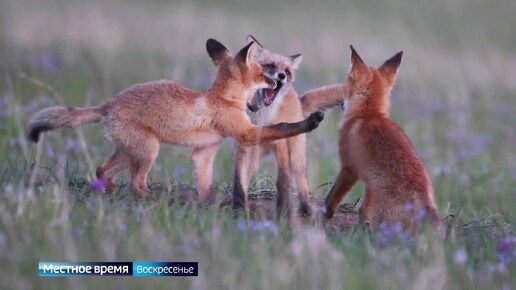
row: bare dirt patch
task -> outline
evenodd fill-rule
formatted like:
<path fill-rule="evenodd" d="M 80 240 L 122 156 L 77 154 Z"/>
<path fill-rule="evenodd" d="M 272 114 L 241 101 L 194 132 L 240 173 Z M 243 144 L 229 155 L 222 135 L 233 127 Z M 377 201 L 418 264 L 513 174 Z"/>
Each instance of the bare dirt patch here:
<path fill-rule="evenodd" d="M 348 232 L 359 222 L 358 211 L 359 206 L 358 202 L 355 204 L 344 203 L 339 208 L 332 219 L 328 220 L 322 219 L 320 211 L 324 203 L 324 199 L 313 193 L 310 196 L 310 203 L 312 210 L 311 216 L 302 217 L 298 215 L 299 201 L 297 195 L 291 195 L 292 212 L 290 221 L 293 226 L 304 225 L 321 226 L 332 232 Z M 276 220 L 276 196 L 274 191 L 268 190 L 261 190 L 248 193 L 249 209 L 249 218 L 256 220 Z M 182 205 L 192 201 L 197 202 L 197 194 L 196 189 L 188 186 L 181 185 L 171 192 L 171 202 L 178 202 Z M 221 208 L 231 209 L 232 203 L 232 194 L 225 192 L 217 192 L 217 202 Z"/>
<path fill-rule="evenodd" d="M 297 214 L 299 203 L 297 195 L 291 195 L 292 213 L 290 221 L 291 226 L 307 225 L 324 228 L 326 232 L 331 234 L 340 233 L 348 233 L 359 224 L 359 217 L 358 210 L 360 206 L 360 202 L 341 204 L 331 220 L 327 220 L 323 219 L 320 211 L 324 203 L 324 198 L 317 194 L 311 192 L 310 199 L 312 211 L 312 216 L 302 217 Z M 502 237 L 510 233 L 510 224 L 507 218 L 500 214 L 494 214 L 479 220 L 467 221 L 460 219 L 452 214 L 443 217 L 443 221 L 446 227 L 446 236 L 463 237 L 474 237 L 479 238 L 483 235 L 487 234 L 493 236 Z M 249 218 L 255 220 L 276 220 L 276 198 L 275 191 L 269 190 L 261 190 L 250 192 L 248 197 L 249 203 Z M 171 203 L 178 202 L 182 205 L 192 201 L 197 203 L 197 194 L 196 189 L 190 186 L 180 185 L 171 192 Z M 227 192 L 217 192 L 217 202 L 221 208 L 231 210 L 232 198 L 231 194 Z"/>

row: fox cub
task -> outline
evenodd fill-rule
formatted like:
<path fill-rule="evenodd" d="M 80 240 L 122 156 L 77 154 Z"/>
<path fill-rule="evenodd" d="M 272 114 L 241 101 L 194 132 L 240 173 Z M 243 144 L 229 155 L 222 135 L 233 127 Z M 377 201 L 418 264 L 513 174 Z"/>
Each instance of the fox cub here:
<path fill-rule="evenodd" d="M 206 44 L 207 52 L 219 69 L 211 88 L 206 92 L 199 92 L 189 89 L 169 80 L 162 80 L 133 85 L 119 93 L 116 97 L 100 106 L 80 108 L 50 107 L 39 111 L 28 123 L 28 139 L 34 142 L 38 142 L 41 132 L 61 128 L 73 128 L 89 123 L 101 123 L 106 138 L 115 146 L 114 152 L 103 165 L 96 170 L 97 177 L 105 182 L 107 191 L 117 190 L 117 186 L 113 181 L 116 175 L 123 170 L 129 168 L 131 179 L 131 189 L 138 198 L 149 191 L 146 184 L 147 175 L 158 154 L 160 142 L 193 147 L 192 158 L 196 172 L 206 166 L 210 166 L 210 173 L 213 161 L 205 158 L 206 152 L 219 144 L 224 137 L 231 137 L 245 145 L 254 145 L 292 136 L 310 131 L 316 128 L 323 117 L 322 113 L 311 115 L 308 119 L 295 123 L 283 123 L 260 127 L 251 123 L 245 111 L 246 105 L 257 89 L 267 88 L 276 89 L 276 81 L 263 74 L 262 68 L 253 58 L 257 45 L 252 41 L 233 57 L 225 46 L 213 39 L 209 39 Z M 211 189 L 205 186 L 211 184 L 211 174 L 198 177 L 199 201 L 204 202 L 211 198 Z"/>
<path fill-rule="evenodd" d="M 418 216 L 424 213 L 434 228 L 440 228 L 441 222 L 440 215 L 434 201 L 434 191 L 425 166 L 401 128 L 388 118 L 390 93 L 395 83 L 397 71 L 401 62 L 402 52 L 398 53 L 377 68 L 368 67 L 351 45 L 351 70 L 344 84 L 344 98 L 346 105 L 343 124 L 340 130 L 339 143 L 339 150 L 341 162 L 341 169 L 336 180 L 327 197 L 325 204 L 325 218 L 331 218 L 337 206 L 357 180 L 362 180 L 365 184 L 364 202 L 361 211 L 361 218 L 364 223 L 377 231 L 381 225 L 391 226 L 400 223 L 403 229 L 416 233 Z"/>
<path fill-rule="evenodd" d="M 292 183 L 294 179 L 300 203 L 298 211 L 301 216 L 311 215 L 311 209 L 309 203 L 309 187 L 305 177 L 306 167 L 306 137 L 304 133 L 292 137 L 254 146 L 244 146 L 237 144 L 235 148 L 234 158 L 233 191 L 233 207 L 247 209 L 247 198 L 250 179 L 264 157 L 270 153 L 274 154 L 277 170 L 277 178 L 276 182 L 277 194 L 277 203 L 276 210 L 278 218 L 284 216 L 290 217 L 291 210 L 290 199 L 292 188 Z M 295 78 L 295 72 L 302 60 L 302 54 L 296 54 L 289 56 L 285 56 L 272 52 L 259 44 L 255 58 L 262 67 L 265 75 L 275 80 L 277 84 L 276 89 L 263 88 L 256 92 L 248 112 L 252 122 L 257 125 L 267 125 L 282 122 L 297 122 L 303 119 L 303 113 L 301 103 L 293 85 Z M 254 37 L 248 36 L 258 43 Z"/>

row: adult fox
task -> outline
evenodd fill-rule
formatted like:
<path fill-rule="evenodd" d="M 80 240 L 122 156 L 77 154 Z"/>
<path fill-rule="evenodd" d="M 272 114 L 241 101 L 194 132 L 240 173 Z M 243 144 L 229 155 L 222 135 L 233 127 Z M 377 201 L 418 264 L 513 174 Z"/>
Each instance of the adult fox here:
<path fill-rule="evenodd" d="M 206 44 L 207 52 L 219 69 L 210 90 L 200 93 L 168 80 L 162 80 L 133 85 L 120 93 L 113 99 L 100 106 L 81 108 L 49 107 L 40 111 L 28 123 L 28 139 L 37 143 L 41 132 L 61 128 L 73 128 L 89 123 L 101 123 L 105 136 L 115 147 L 114 153 L 96 172 L 97 177 L 105 182 L 108 191 L 116 190 L 117 186 L 113 181 L 114 177 L 124 169 L 129 168 L 131 179 L 131 189 L 137 197 L 144 195 L 148 190 L 146 184 L 147 175 L 158 154 L 160 142 L 193 147 L 192 158 L 196 172 L 200 172 L 200 168 L 208 168 L 209 174 L 198 177 L 199 200 L 203 202 L 210 199 L 210 190 L 205 185 L 211 184 L 212 160 L 205 157 L 217 148 L 223 138 L 229 136 L 246 145 L 254 145 L 292 136 L 314 130 L 323 118 L 322 113 L 314 114 L 307 119 L 293 124 L 284 123 L 261 127 L 252 124 L 245 112 L 246 103 L 258 88 L 276 88 L 276 82 L 262 73 L 262 68 L 253 58 L 257 45 L 252 41 L 233 57 L 229 50 L 222 43 L 210 38 Z"/>
<path fill-rule="evenodd" d="M 346 106 L 343 125 L 340 130 L 339 147 L 341 169 L 325 203 L 325 218 L 331 218 L 337 206 L 357 180 L 361 179 L 365 184 L 365 195 L 361 213 L 363 222 L 376 230 L 382 225 L 391 226 L 400 223 L 403 228 L 416 232 L 419 213 L 425 213 L 435 228 L 440 228 L 441 222 L 439 213 L 434 201 L 434 191 L 428 174 L 422 161 L 401 128 L 388 117 L 390 92 L 394 85 L 398 68 L 401 62 L 402 52 L 398 53 L 376 69 L 367 66 L 351 45 L 351 70 L 344 84 L 344 95 Z"/>

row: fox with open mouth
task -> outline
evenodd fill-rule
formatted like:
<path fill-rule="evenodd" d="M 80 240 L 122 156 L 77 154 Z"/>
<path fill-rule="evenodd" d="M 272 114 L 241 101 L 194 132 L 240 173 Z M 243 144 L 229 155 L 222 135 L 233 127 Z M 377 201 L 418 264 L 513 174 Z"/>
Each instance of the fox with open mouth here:
<path fill-rule="evenodd" d="M 248 188 L 252 175 L 257 169 L 262 158 L 272 152 L 275 156 L 277 169 L 277 203 L 276 210 L 278 218 L 285 216 L 290 217 L 291 210 L 290 199 L 292 177 L 295 182 L 300 202 L 298 213 L 302 216 L 312 215 L 309 203 L 309 188 L 305 177 L 306 165 L 306 138 L 304 133 L 296 136 L 256 146 L 243 146 L 236 143 L 234 158 L 233 199 L 233 208 L 247 210 L 248 204 Z M 297 93 L 292 85 L 295 79 L 295 72 L 302 60 L 302 54 L 287 56 L 274 53 L 266 49 L 252 36 L 248 36 L 249 41 L 255 41 L 259 46 L 255 54 L 255 60 L 262 66 L 264 75 L 276 81 L 276 89 L 267 88 L 258 90 L 247 105 L 249 118 L 256 125 L 262 125 L 280 122 L 295 122 L 303 120 L 303 109 Z"/>
<path fill-rule="evenodd" d="M 250 111 L 250 116 L 254 116 L 253 112 L 258 115 L 263 115 L 263 113 L 270 113 L 274 114 L 279 106 L 283 97 L 289 90 L 294 80 L 293 70 L 297 68 L 302 59 L 302 54 L 297 54 L 286 57 L 271 52 L 261 47 L 261 50 L 254 56 L 258 59 L 262 59 L 263 74 L 276 81 L 276 88 L 268 88 L 257 90 L 250 103 L 247 104 Z M 275 106 L 271 106 L 274 102 Z M 275 103 L 276 97 L 278 99 Z"/>

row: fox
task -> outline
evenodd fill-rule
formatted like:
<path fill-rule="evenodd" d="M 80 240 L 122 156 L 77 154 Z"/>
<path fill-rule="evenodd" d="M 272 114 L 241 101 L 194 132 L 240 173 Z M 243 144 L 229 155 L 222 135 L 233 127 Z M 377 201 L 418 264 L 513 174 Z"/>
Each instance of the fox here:
<path fill-rule="evenodd" d="M 201 203 L 213 201 L 213 193 L 210 187 L 213 169 L 214 156 L 211 155 L 225 137 L 230 137 L 242 144 L 249 146 L 294 136 L 315 129 L 324 118 L 323 113 L 316 113 L 305 119 L 295 123 L 281 123 L 265 126 L 258 126 L 252 123 L 244 110 L 257 89 L 276 89 L 276 81 L 264 74 L 262 67 L 252 58 L 257 48 L 257 43 L 251 42 L 234 55 L 221 43 L 213 38 L 206 41 L 206 50 L 213 63 L 217 66 L 217 73 L 211 86 L 206 92 L 200 92 L 190 89 L 170 80 L 158 80 L 133 85 L 122 91 L 102 105 L 90 107 L 70 107 L 56 106 L 43 109 L 34 115 L 28 123 L 27 134 L 29 140 L 37 143 L 42 132 L 63 128 L 75 128 L 90 123 L 100 123 L 105 137 L 114 147 L 114 152 L 96 171 L 97 178 L 104 181 L 107 193 L 117 191 L 119 187 L 115 184 L 114 179 L 122 170 L 129 169 L 130 177 L 130 189 L 137 199 L 151 193 L 146 184 L 147 175 L 159 152 L 160 143 L 192 147 L 191 159 L 197 179 L 198 197 Z"/>
<path fill-rule="evenodd" d="M 278 218 L 291 216 L 290 194 L 293 188 L 291 181 L 295 181 L 299 202 L 298 215 L 303 216 L 310 216 L 312 212 L 309 201 L 309 187 L 305 176 L 306 172 L 306 134 L 301 134 L 291 137 L 249 147 L 237 143 L 234 150 L 233 165 L 233 208 L 247 210 L 248 204 L 248 190 L 251 177 L 257 169 L 262 159 L 270 153 L 274 154 L 277 172 L 276 187 L 277 191 L 276 214 Z M 295 71 L 302 61 L 302 53 L 285 56 L 272 52 L 261 45 L 251 34 L 249 38 L 255 41 L 259 46 L 255 58 L 262 67 L 265 75 L 275 80 L 277 85 L 275 89 L 265 88 L 257 90 L 251 103 L 255 106 L 246 111 L 254 124 L 263 126 L 279 122 L 297 122 L 303 119 L 303 111 L 299 97 L 293 85 L 295 78 Z"/>
<path fill-rule="evenodd" d="M 325 201 L 323 212 L 326 219 L 331 219 L 339 203 L 358 180 L 362 180 L 365 185 L 364 199 L 360 212 L 360 219 L 363 225 L 376 231 L 383 227 L 400 225 L 402 229 L 416 233 L 421 212 L 429 219 L 432 226 L 440 232 L 442 231 L 440 214 L 434 201 L 434 190 L 428 173 L 423 162 L 416 152 L 402 128 L 389 118 L 390 96 L 404 52 L 400 51 L 377 68 L 369 67 L 365 64 L 354 48 L 351 45 L 351 69 L 343 84 L 344 98 L 346 108 L 339 134 L 339 150 L 341 169 Z"/>
<path fill-rule="evenodd" d="M 306 165 L 306 139 L 305 134 L 299 134 L 285 139 L 269 140 L 263 140 L 253 146 L 241 143 L 235 144 L 233 155 L 233 170 L 232 207 L 236 210 L 248 210 L 248 189 L 251 177 L 257 169 L 261 160 L 268 154 L 273 153 L 275 157 L 277 170 L 277 201 L 276 212 L 278 218 L 290 215 L 290 197 L 292 176 L 296 183 L 300 201 L 299 214 L 303 216 L 311 215 L 312 211 L 309 202 L 309 187 L 305 177 Z M 258 45 L 254 57 L 258 64 L 262 67 L 264 75 L 276 82 L 276 87 L 265 87 L 257 90 L 251 100 L 247 105 L 246 113 L 253 124 L 257 126 L 269 126 L 276 123 L 296 123 L 303 120 L 303 110 L 298 96 L 292 85 L 295 79 L 295 72 L 302 60 L 302 54 L 287 56 L 274 53 L 263 47 L 251 34 L 247 38 Z M 217 152 L 212 152 L 211 160 Z M 323 114 L 317 111 L 312 114 Z"/>

